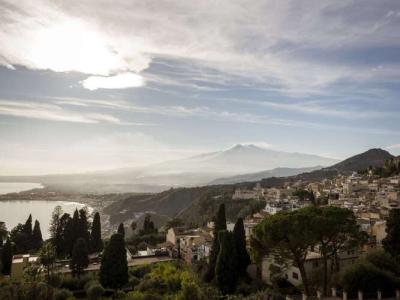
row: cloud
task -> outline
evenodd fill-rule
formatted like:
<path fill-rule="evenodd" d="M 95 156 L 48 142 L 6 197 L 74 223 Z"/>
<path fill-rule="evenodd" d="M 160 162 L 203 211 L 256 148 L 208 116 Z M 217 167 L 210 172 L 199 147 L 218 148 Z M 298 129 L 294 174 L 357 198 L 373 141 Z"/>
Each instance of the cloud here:
<path fill-rule="evenodd" d="M 400 151 L 400 144 L 395 144 L 385 147 L 386 149 L 391 150 L 398 150 L 399 149 Z"/>
<path fill-rule="evenodd" d="M 118 118 L 109 114 L 80 112 L 67 110 L 60 106 L 52 104 L 35 102 L 20 101 L 0 100 L 0 115 L 6 115 L 10 116 L 51 121 L 81 123 L 93 124 L 103 122 L 118 125 L 144 125 L 146 124 L 137 123 L 123 122 Z"/>
<path fill-rule="evenodd" d="M 139 87 L 144 85 L 144 81 L 143 77 L 137 74 L 133 73 L 123 73 L 113 76 L 106 77 L 102 76 L 91 76 L 81 82 L 84 88 L 91 90 L 95 90 L 100 88 L 107 89 L 120 89 L 134 87 Z"/>
<path fill-rule="evenodd" d="M 397 1 L 388 1 L 383 4 L 373 1 L 310 1 L 306 3 L 290 0 L 282 0 L 277 5 L 274 1 L 262 0 L 258 1 L 246 0 L 235 2 L 226 0 L 220 1 L 205 0 L 195 4 L 181 0 L 173 0 L 161 3 L 157 1 L 124 0 L 108 1 L 77 1 L 59 2 L 40 0 L 33 2 L 26 0 L 18 1 L 18 7 L 10 0 L 2 0 L 0 28 L 0 61 L 5 65 L 22 65 L 36 69 L 50 69 L 56 71 L 77 71 L 92 75 L 111 76 L 126 72 L 141 73 L 145 70 L 151 71 L 151 62 L 158 58 L 166 58 L 204 68 L 204 78 L 216 71 L 234 77 L 239 76 L 278 89 L 281 93 L 298 94 L 317 93 L 340 80 L 360 82 L 375 79 L 387 80 L 400 73 L 396 69 L 400 61 L 391 61 L 371 66 L 362 59 L 350 62 L 345 60 L 349 53 L 354 57 L 373 47 L 398 47 L 400 38 L 397 28 L 400 24 L 396 14 L 387 14 L 395 9 Z M 343 60 L 335 61 L 331 58 L 343 57 Z"/>

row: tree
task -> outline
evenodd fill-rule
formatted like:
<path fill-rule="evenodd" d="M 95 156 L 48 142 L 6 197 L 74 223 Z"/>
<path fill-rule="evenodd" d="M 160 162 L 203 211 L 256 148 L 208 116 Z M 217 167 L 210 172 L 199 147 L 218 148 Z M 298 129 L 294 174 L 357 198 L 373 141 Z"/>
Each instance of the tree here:
<path fill-rule="evenodd" d="M 218 233 L 223 230 L 227 230 L 226 223 L 225 206 L 222 202 L 219 207 L 218 211 L 214 219 L 213 240 L 212 247 L 210 252 L 208 268 L 206 273 L 205 276 L 205 281 L 210 282 L 214 279 L 215 275 L 215 269 L 216 263 L 220 248 L 218 237 Z"/>
<path fill-rule="evenodd" d="M 46 276 L 48 281 L 50 280 L 50 276 L 54 268 L 54 266 L 56 258 L 56 249 L 54 245 L 50 242 L 45 242 L 40 250 L 39 255 L 39 257 L 40 263 L 45 267 L 46 271 Z"/>
<path fill-rule="evenodd" d="M 34 249 L 38 249 L 42 246 L 43 242 L 42 233 L 41 234 L 40 224 L 38 220 L 35 220 L 35 222 L 32 234 L 32 248 Z"/>
<path fill-rule="evenodd" d="M 61 206 L 56 206 L 53 211 L 49 229 L 50 235 L 50 239 L 55 247 L 56 248 L 56 252 L 58 257 L 62 257 L 65 252 L 65 250 L 62 239 L 63 229 L 61 223 L 61 217 L 63 216 L 63 212 Z"/>
<path fill-rule="evenodd" d="M 125 237 L 125 233 L 124 224 L 122 223 L 120 223 L 118 227 L 117 233 L 123 235 L 121 236 Z"/>
<path fill-rule="evenodd" d="M 120 288 L 125 285 L 128 281 L 128 269 L 127 258 L 124 239 L 121 234 L 115 234 L 111 236 L 109 243 L 106 246 L 104 250 L 101 262 L 100 273 L 100 281 L 103 286 L 107 288 L 111 288 L 116 289 Z"/>
<path fill-rule="evenodd" d="M 5 243 L 1 252 L 1 262 L 2 270 L 1 270 L 4 275 L 9 275 L 11 270 L 12 261 L 13 253 L 12 245 L 10 239 L 7 239 Z"/>
<path fill-rule="evenodd" d="M 225 230 L 218 232 L 218 237 L 220 245 L 220 248 L 216 263 L 215 274 L 217 284 L 220 291 L 224 295 L 233 293 L 235 291 L 238 278 L 238 268 L 236 250 L 235 246 L 235 242 L 233 234 Z"/>
<path fill-rule="evenodd" d="M 178 218 L 173 218 L 173 219 L 167 222 L 166 227 L 167 230 L 173 227 L 180 227 L 184 225 L 184 221 L 182 219 Z"/>
<path fill-rule="evenodd" d="M 313 220 L 312 216 L 302 209 L 290 212 L 280 212 L 265 219 L 255 227 L 251 239 L 251 245 L 257 257 L 259 258 L 265 255 L 271 255 L 278 258 L 283 261 L 291 261 L 299 269 L 301 276 L 305 294 L 310 295 L 309 281 L 306 273 L 305 264 L 306 256 L 310 248 L 316 244 L 315 235 L 313 229 Z"/>
<path fill-rule="evenodd" d="M 32 215 L 30 214 L 23 227 L 23 230 L 27 237 L 30 238 L 31 238 L 32 234 Z"/>
<path fill-rule="evenodd" d="M 151 218 L 150 214 L 146 214 L 145 218 L 144 219 L 143 228 L 144 229 L 140 230 L 139 234 L 142 235 L 152 234 L 157 232 L 157 230 L 155 227 L 154 223 L 151 219 Z"/>
<path fill-rule="evenodd" d="M 242 276 L 246 274 L 248 265 L 250 264 L 250 258 L 246 248 L 246 239 L 244 225 L 243 220 L 242 218 L 238 218 L 237 222 L 235 224 L 233 232 L 234 236 L 234 245 L 237 255 L 237 261 L 238 269 L 240 276 Z"/>
<path fill-rule="evenodd" d="M 22 253 L 26 253 L 29 249 L 29 237 L 27 237 L 23 224 L 20 223 L 12 229 L 10 233 L 10 239 L 13 243 L 15 247 L 15 251 L 17 254 Z"/>
<path fill-rule="evenodd" d="M 87 213 L 87 209 L 85 208 L 83 208 L 79 210 L 79 213 L 78 232 L 78 237 L 84 238 L 88 246 L 89 242 L 90 236 L 89 229 L 90 225 L 88 220 Z"/>
<path fill-rule="evenodd" d="M 386 223 L 386 230 L 387 236 L 383 239 L 382 243 L 384 250 L 390 254 L 394 257 L 399 260 L 400 258 L 400 209 L 394 209 L 390 210 L 389 216 Z"/>
<path fill-rule="evenodd" d="M 87 244 L 84 238 L 79 238 L 76 242 L 73 248 L 72 255 L 71 263 L 70 264 L 70 269 L 72 270 L 72 274 L 80 279 L 80 275 L 83 273 L 84 269 L 88 267 L 89 263 L 88 253 L 88 249 Z"/>
<path fill-rule="evenodd" d="M 317 243 L 318 243 L 323 262 L 323 289 L 324 295 L 327 295 L 328 281 L 328 261 L 332 259 L 332 264 L 336 266 L 336 271 L 339 271 L 338 253 L 342 250 L 347 250 L 356 248 L 359 244 L 363 242 L 363 238 L 360 233 L 359 227 L 352 211 L 346 209 L 329 206 L 328 207 L 320 208 L 310 207 L 303 209 L 306 214 L 307 212 L 314 221 L 313 229 Z M 331 271 L 333 271 L 333 267 L 331 267 Z"/>
<path fill-rule="evenodd" d="M 3 242 L 7 239 L 8 235 L 8 230 L 7 232 L 6 224 L 4 222 L 0 222 L 0 248 L 3 246 Z"/>
<path fill-rule="evenodd" d="M 99 212 L 96 212 L 93 219 L 91 234 L 90 239 L 91 246 L 91 250 L 95 252 L 101 252 L 103 249 L 103 242 L 101 238 L 101 227 L 100 216 Z"/>
<path fill-rule="evenodd" d="M 61 216 L 60 221 L 60 249 L 57 249 L 57 253 L 58 257 L 64 257 L 71 256 L 75 238 L 76 238 L 76 234 L 74 231 L 73 222 L 71 216 L 67 213 L 65 213 Z"/>
<path fill-rule="evenodd" d="M 130 226 L 133 233 L 134 231 L 135 233 L 135 231 L 137 228 L 137 223 L 134 221 L 133 220 Z"/>

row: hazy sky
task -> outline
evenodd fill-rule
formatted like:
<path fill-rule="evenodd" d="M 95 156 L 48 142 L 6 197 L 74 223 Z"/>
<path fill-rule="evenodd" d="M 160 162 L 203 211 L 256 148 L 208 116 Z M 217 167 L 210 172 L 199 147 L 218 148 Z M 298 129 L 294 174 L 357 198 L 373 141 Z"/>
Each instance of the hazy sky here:
<path fill-rule="evenodd" d="M 385 148 L 400 155 L 400 0 L 293 1 L 223 0 L 216 1 L 158 0 L 135 1 L 129 0 L 72 0 L 64 1 L 0 0 L 0 174 L 23 174 L 67 172 L 129 166 L 189 156 L 196 153 L 226 148 L 237 143 L 256 143 L 279 150 L 312 153 L 338 158 L 343 158 L 373 147 Z"/>

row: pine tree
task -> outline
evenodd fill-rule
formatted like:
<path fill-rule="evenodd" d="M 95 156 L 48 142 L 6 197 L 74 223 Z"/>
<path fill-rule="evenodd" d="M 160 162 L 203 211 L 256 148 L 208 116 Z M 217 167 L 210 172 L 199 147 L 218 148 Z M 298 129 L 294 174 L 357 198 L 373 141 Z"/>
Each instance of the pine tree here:
<path fill-rule="evenodd" d="M 239 218 L 235 224 L 233 232 L 234 236 L 235 247 L 237 255 L 237 259 L 239 275 L 242 276 L 246 274 L 248 265 L 250 264 L 250 258 L 246 248 L 246 239 L 244 226 L 243 219 Z"/>
<path fill-rule="evenodd" d="M 124 239 L 121 234 L 115 234 L 111 236 L 110 241 L 106 246 L 104 250 L 101 262 L 100 273 L 100 282 L 104 287 L 116 289 L 120 288 L 125 285 L 128 281 L 128 269 L 127 258 Z"/>
<path fill-rule="evenodd" d="M 212 246 L 209 258 L 209 263 L 207 271 L 204 278 L 207 282 L 211 282 L 214 279 L 215 275 L 215 268 L 218 255 L 220 247 L 218 237 L 218 233 L 223 230 L 226 230 L 226 223 L 225 206 L 222 202 L 219 207 L 218 211 L 214 220 L 214 224 L 213 237 L 214 237 Z"/>
<path fill-rule="evenodd" d="M 78 277 L 79 278 L 81 274 L 82 274 L 85 268 L 89 265 L 88 250 L 87 244 L 84 238 L 79 238 L 76 242 L 73 248 L 71 261 L 70 266 L 73 275 Z"/>
<path fill-rule="evenodd" d="M 124 224 L 122 223 L 120 223 L 118 228 L 117 233 L 120 234 L 124 237 L 125 237 L 125 233 Z"/>
<path fill-rule="evenodd" d="M 2 270 L 1 270 L 4 275 L 9 275 L 11 270 L 12 260 L 13 252 L 12 245 L 10 239 L 7 239 L 6 242 L 3 247 L 1 253 L 1 262 Z"/>
<path fill-rule="evenodd" d="M 238 279 L 237 264 L 237 258 L 234 238 L 233 234 L 225 230 L 219 232 L 218 237 L 220 244 L 220 248 L 219 253 L 217 259 L 215 271 L 215 276 L 218 287 L 224 295 L 233 293 L 235 291 Z"/>
<path fill-rule="evenodd" d="M 385 251 L 390 254 L 396 259 L 400 259 L 400 209 L 393 209 L 391 210 L 390 211 L 389 216 L 386 223 L 386 230 L 387 236 L 383 239 L 382 244 Z"/>
<path fill-rule="evenodd" d="M 101 237 L 101 227 L 100 216 L 99 212 L 96 212 L 93 219 L 92 229 L 90 238 L 91 246 L 91 250 L 94 252 L 101 252 L 103 248 L 103 243 Z"/>
<path fill-rule="evenodd" d="M 32 243 L 33 249 L 38 249 L 42 246 L 43 242 L 42 233 L 41 234 L 40 224 L 38 220 L 35 220 L 35 222 L 32 234 Z"/>

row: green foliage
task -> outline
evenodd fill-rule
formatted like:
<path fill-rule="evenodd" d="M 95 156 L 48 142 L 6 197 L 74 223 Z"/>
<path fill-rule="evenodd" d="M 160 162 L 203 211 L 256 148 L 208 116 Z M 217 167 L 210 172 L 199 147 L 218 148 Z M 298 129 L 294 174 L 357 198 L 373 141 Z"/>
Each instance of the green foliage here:
<path fill-rule="evenodd" d="M 103 254 L 101 262 L 100 273 L 100 282 L 104 287 L 116 289 L 120 288 L 125 285 L 128 281 L 128 268 L 126 252 L 124 239 L 122 235 L 118 234 L 111 235 L 110 241 L 105 248 Z"/>
<path fill-rule="evenodd" d="M 120 223 L 118 227 L 117 233 L 123 235 L 121 236 L 125 237 L 125 231 L 124 224 L 122 223 Z"/>
<path fill-rule="evenodd" d="M 150 214 L 146 214 L 143 225 L 143 230 L 142 228 L 139 232 L 139 235 L 143 236 L 144 235 L 148 235 L 155 234 L 158 232 L 157 227 L 156 229 L 154 223 L 151 219 L 151 218 Z"/>
<path fill-rule="evenodd" d="M 45 242 L 40 250 L 39 255 L 39 257 L 40 263 L 45 267 L 47 280 L 49 280 L 53 270 L 54 270 L 54 265 L 56 258 L 56 249 L 51 242 L 46 242 L 46 244 Z"/>
<path fill-rule="evenodd" d="M 103 287 L 98 283 L 91 283 L 86 290 L 86 293 L 89 300 L 96 300 L 101 298 L 105 291 Z"/>
<path fill-rule="evenodd" d="M 59 289 L 54 292 L 54 300 L 65 300 L 69 299 L 74 295 L 69 290 L 63 289 Z"/>
<path fill-rule="evenodd" d="M 9 275 L 11 270 L 12 260 L 13 252 L 12 245 L 10 239 L 7 239 L 5 243 L 1 252 L 1 268 L 2 266 L 1 272 L 6 275 Z"/>
<path fill-rule="evenodd" d="M 90 241 L 91 251 L 96 252 L 101 252 L 103 249 L 103 242 L 101 238 L 101 228 L 100 215 L 97 211 L 94 215 L 93 220 L 90 238 Z"/>
<path fill-rule="evenodd" d="M 376 294 L 377 290 L 380 290 L 388 292 L 392 291 L 393 292 L 400 283 L 399 278 L 392 273 L 386 270 L 380 269 L 374 265 L 366 261 L 363 260 L 345 269 L 340 275 L 340 282 L 343 288 L 348 292 L 350 297 L 354 297 L 358 290 L 362 290 L 365 294 L 374 295 Z"/>
<path fill-rule="evenodd" d="M 382 243 L 384 250 L 394 257 L 398 259 L 400 259 L 400 233 L 399 235 L 400 229 L 400 209 L 394 209 L 390 210 L 389 216 L 386 223 L 386 231 L 387 235 L 382 242 Z"/>
<path fill-rule="evenodd" d="M 67 289 L 73 291 L 80 290 L 84 289 L 84 288 L 88 282 L 92 282 L 96 280 L 93 278 L 92 274 L 85 274 L 80 277 L 81 278 L 66 276 L 68 277 L 64 277 L 62 281 L 61 288 Z"/>
<path fill-rule="evenodd" d="M 42 246 L 43 242 L 42 233 L 41 234 L 40 224 L 38 220 L 35 220 L 34 227 L 32 233 L 32 248 L 34 249 L 38 249 Z"/>
<path fill-rule="evenodd" d="M 309 286 L 307 276 L 304 265 L 307 252 L 309 248 L 315 244 L 315 235 L 313 229 L 313 216 L 303 209 L 301 209 L 291 212 L 284 212 L 276 214 L 265 219 L 255 227 L 251 240 L 251 244 L 257 258 L 259 259 L 268 253 L 280 257 L 283 261 L 288 260 L 293 261 L 294 265 L 299 268 L 303 282 L 305 293 L 309 295 Z"/>
<path fill-rule="evenodd" d="M 209 258 L 209 264 L 207 272 L 204 279 L 208 282 L 210 282 L 214 279 L 215 275 L 216 262 L 217 262 L 218 255 L 220 251 L 220 243 L 218 237 L 219 232 L 223 230 L 226 230 L 226 221 L 225 208 L 225 204 L 221 203 L 219 207 L 216 215 L 214 219 L 214 224 L 213 235 L 214 237 Z"/>
<path fill-rule="evenodd" d="M 167 223 L 165 227 L 166 229 L 167 230 L 173 227 L 179 227 L 184 226 L 185 223 L 184 222 L 181 218 L 174 218 L 167 222 Z"/>
<path fill-rule="evenodd" d="M 70 269 L 72 270 L 72 274 L 75 276 L 80 277 L 86 267 L 88 267 L 89 262 L 88 253 L 88 248 L 85 239 L 81 238 L 79 238 L 76 242 L 73 249 L 71 262 L 70 263 Z"/>
<path fill-rule="evenodd" d="M 243 275 L 247 274 L 247 268 L 250 263 L 250 258 L 246 248 L 246 239 L 244 226 L 243 219 L 239 218 L 235 224 L 233 232 L 234 236 L 234 248 L 236 249 L 237 257 L 237 265 L 239 276 L 243 276 Z"/>
<path fill-rule="evenodd" d="M 223 230 L 218 233 L 218 239 L 220 244 L 220 248 L 216 263 L 215 272 L 216 281 L 219 289 L 224 295 L 233 293 L 235 291 L 238 278 L 238 262 L 236 250 L 235 243 L 234 235 L 226 230 Z"/>

